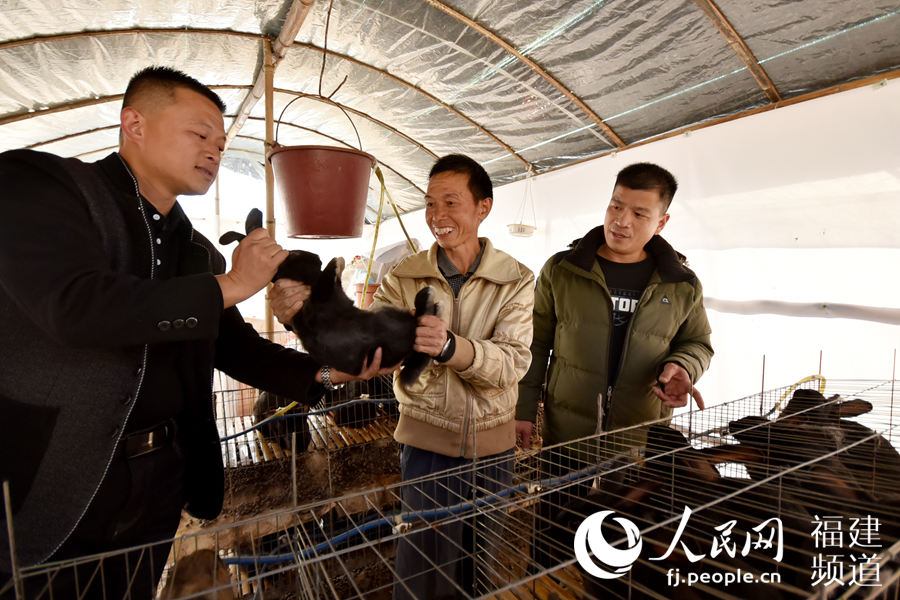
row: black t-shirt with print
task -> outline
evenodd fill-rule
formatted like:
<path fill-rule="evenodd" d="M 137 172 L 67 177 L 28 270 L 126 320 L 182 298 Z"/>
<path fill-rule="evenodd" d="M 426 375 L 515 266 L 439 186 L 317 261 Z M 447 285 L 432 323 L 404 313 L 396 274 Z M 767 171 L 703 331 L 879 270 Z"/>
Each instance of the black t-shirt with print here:
<path fill-rule="evenodd" d="M 613 309 L 608 369 L 609 369 L 609 386 L 615 385 L 621 356 L 631 318 L 635 311 L 641 296 L 655 268 L 655 264 L 651 257 L 637 263 L 618 263 L 610 261 L 598 255 L 597 261 L 604 273 L 605 279 L 612 298 Z"/>

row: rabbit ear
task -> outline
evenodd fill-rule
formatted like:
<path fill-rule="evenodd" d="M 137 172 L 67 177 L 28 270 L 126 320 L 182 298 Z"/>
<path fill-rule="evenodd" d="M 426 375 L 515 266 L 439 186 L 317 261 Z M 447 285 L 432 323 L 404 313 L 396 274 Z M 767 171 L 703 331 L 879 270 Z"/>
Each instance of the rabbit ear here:
<path fill-rule="evenodd" d="M 867 413 L 872 410 L 873 406 L 870 402 L 859 399 L 852 399 L 850 400 L 846 400 L 838 405 L 839 416 L 842 418 L 859 416 Z"/>
<path fill-rule="evenodd" d="M 335 257 L 330 260 L 322 271 L 320 277 L 320 281 L 332 285 L 336 282 L 340 282 L 341 276 L 344 266 L 344 259 L 341 257 Z"/>
<path fill-rule="evenodd" d="M 229 231 L 221 235 L 219 239 L 219 245 L 226 245 L 231 243 L 235 241 L 239 242 L 244 239 L 245 235 L 234 231 Z"/>
<path fill-rule="evenodd" d="M 340 256 L 332 258 L 329 264 L 334 263 L 335 267 L 335 279 L 340 282 L 345 265 L 345 259 Z"/>
<path fill-rule="evenodd" d="M 247 235 L 256 229 L 263 227 L 263 216 L 261 210 L 257 208 L 253 208 L 248 214 L 245 225 L 245 230 Z"/>

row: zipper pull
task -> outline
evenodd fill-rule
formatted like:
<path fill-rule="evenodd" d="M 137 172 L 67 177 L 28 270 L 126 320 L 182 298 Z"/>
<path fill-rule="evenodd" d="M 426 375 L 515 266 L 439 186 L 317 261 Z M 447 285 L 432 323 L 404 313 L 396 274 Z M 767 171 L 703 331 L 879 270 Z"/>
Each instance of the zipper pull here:
<path fill-rule="evenodd" d="M 601 403 L 602 393 L 598 395 L 598 422 L 601 428 L 600 431 L 605 431 L 607 427 L 608 414 L 610 410 L 612 394 L 613 394 L 613 387 L 608 385 L 606 397 Z"/>

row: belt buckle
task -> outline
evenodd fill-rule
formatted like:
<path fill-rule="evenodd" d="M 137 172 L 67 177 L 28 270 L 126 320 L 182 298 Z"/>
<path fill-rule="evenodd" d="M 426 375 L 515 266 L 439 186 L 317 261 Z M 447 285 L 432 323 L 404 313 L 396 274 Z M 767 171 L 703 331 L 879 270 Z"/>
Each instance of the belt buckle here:
<path fill-rule="evenodd" d="M 128 453 L 129 458 L 134 458 L 148 454 L 156 450 L 157 448 L 154 444 L 154 437 L 155 431 L 152 431 L 139 438 L 139 444 L 132 451 Z"/>
<path fill-rule="evenodd" d="M 137 438 L 137 447 L 127 452 L 129 458 L 134 458 L 151 453 L 161 448 L 167 437 L 168 429 L 169 425 L 165 425 L 161 429 L 159 428 L 146 433 Z"/>

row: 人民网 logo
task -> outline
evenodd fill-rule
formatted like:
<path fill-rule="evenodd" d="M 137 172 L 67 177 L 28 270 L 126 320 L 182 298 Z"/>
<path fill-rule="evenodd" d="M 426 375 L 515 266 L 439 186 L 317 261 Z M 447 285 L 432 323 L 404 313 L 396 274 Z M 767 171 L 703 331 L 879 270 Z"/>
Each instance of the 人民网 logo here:
<path fill-rule="evenodd" d="M 640 555 L 642 544 L 639 528 L 631 521 L 622 517 L 612 517 L 624 530 L 627 538 L 627 548 L 623 549 L 614 548 L 605 540 L 602 529 L 603 521 L 615 511 L 607 510 L 592 514 L 585 519 L 576 530 L 574 541 L 575 556 L 583 569 L 595 577 L 606 579 L 616 579 L 627 573 Z M 597 560 L 592 558 L 591 553 Z"/>

